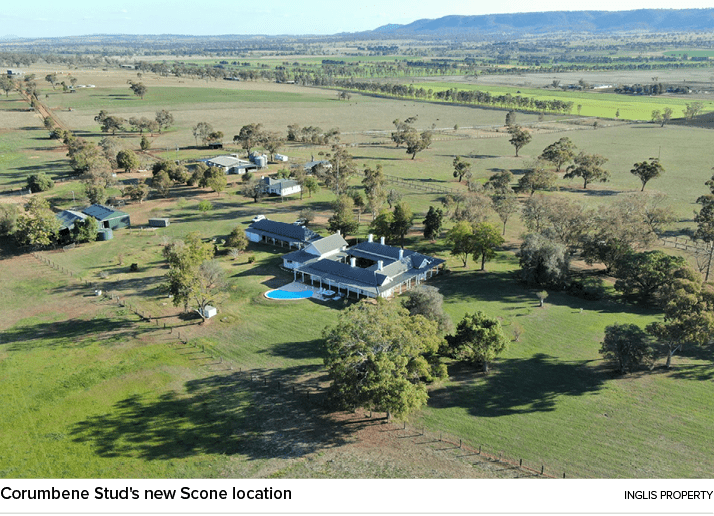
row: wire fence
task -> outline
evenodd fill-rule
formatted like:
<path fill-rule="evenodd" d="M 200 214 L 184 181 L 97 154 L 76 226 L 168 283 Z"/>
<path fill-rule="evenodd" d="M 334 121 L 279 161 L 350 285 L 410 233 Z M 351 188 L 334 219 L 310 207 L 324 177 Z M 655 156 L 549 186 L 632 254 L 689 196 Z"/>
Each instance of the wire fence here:
<path fill-rule="evenodd" d="M 77 273 L 61 264 L 42 254 L 33 251 L 32 255 L 41 262 L 47 265 L 84 285 L 98 297 L 107 298 L 115 302 L 120 306 L 127 308 L 142 319 L 151 322 L 153 318 L 158 327 L 160 321 L 152 317 L 151 313 L 145 309 L 140 307 L 134 303 L 130 303 L 120 297 L 118 293 L 104 290 L 102 286 L 83 278 Z M 73 249 L 75 245 L 71 244 L 62 248 L 63 252 Z M 164 322 L 164 328 L 168 328 Z"/>
<path fill-rule="evenodd" d="M 211 347 L 191 339 L 185 330 L 162 321 L 147 310 L 122 298 L 118 292 L 101 290 L 99 286 L 81 277 L 73 271 L 42 254 L 34 252 L 33 256 L 42 263 L 81 283 L 93 291 L 96 297 L 128 309 L 139 317 L 141 322 L 167 332 L 171 337 L 167 344 L 171 346 L 178 344 L 192 347 L 207 360 L 200 365 L 213 371 L 232 375 L 243 387 L 258 391 L 269 391 L 285 396 L 299 397 L 305 403 L 329 412 L 333 410 L 330 402 L 329 389 L 316 379 L 310 379 L 299 382 L 286 377 L 278 370 L 255 370 L 242 368 Z M 451 434 L 388 419 L 387 414 L 369 412 L 369 418 L 382 421 L 403 438 L 410 437 L 421 439 L 419 444 L 433 444 L 439 446 L 438 450 L 447 451 L 458 451 L 456 458 L 477 463 L 486 462 L 497 465 L 516 477 L 526 477 L 561 478 L 558 474 L 544 464 L 517 458 L 483 444 L 476 445 Z M 562 477 L 566 479 L 566 472 L 562 472 Z"/>
<path fill-rule="evenodd" d="M 714 244 L 710 244 L 700 241 L 696 241 L 686 237 L 675 237 L 671 238 L 659 238 L 663 246 L 671 246 L 675 248 L 690 251 L 696 251 L 709 252 Z"/>
<path fill-rule="evenodd" d="M 385 174 L 384 177 L 387 182 L 408 188 L 427 192 L 445 194 L 460 194 L 465 191 L 452 188 L 429 184 L 422 179 L 408 179 Z"/>

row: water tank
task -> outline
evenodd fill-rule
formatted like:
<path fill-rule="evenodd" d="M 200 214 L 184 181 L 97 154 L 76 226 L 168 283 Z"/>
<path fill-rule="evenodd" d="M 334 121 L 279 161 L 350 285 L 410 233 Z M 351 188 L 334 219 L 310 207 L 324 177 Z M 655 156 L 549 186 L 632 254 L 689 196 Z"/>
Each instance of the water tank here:
<path fill-rule="evenodd" d="M 100 241 L 104 241 L 111 240 L 113 237 L 113 231 L 109 228 L 105 228 L 99 231 L 98 230 L 98 235 L 97 239 Z"/>
<path fill-rule="evenodd" d="M 259 168 L 265 168 L 267 165 L 267 157 L 264 155 L 260 155 L 262 156 L 257 156 L 254 158 L 254 162 L 258 167 Z"/>

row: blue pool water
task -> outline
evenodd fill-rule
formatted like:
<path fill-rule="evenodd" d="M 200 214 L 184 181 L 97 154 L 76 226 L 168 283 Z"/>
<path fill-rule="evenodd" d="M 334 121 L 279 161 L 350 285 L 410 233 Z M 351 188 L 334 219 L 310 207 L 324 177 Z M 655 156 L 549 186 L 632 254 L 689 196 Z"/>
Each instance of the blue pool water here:
<path fill-rule="evenodd" d="M 277 290 L 272 290 L 265 293 L 265 297 L 272 299 L 301 299 L 308 298 L 312 297 L 313 293 L 311 290 L 306 290 L 298 292 L 284 291 L 285 290 L 275 289 Z"/>

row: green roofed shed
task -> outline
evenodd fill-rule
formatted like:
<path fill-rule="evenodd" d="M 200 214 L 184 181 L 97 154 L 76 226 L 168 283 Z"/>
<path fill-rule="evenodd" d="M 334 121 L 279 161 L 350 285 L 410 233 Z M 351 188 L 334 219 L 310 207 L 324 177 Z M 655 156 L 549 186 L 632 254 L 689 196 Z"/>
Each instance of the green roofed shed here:
<path fill-rule="evenodd" d="M 81 211 L 83 213 L 94 218 L 98 221 L 98 225 L 100 229 L 110 229 L 114 230 L 127 227 L 130 227 L 130 216 L 128 213 L 113 209 L 102 205 L 94 204 Z"/>

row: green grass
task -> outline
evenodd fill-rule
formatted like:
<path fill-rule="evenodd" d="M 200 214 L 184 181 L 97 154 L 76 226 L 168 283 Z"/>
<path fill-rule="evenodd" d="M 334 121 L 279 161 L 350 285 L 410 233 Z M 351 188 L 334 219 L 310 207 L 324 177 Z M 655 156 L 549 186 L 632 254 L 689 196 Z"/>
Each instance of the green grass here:
<path fill-rule="evenodd" d="M 451 365 L 452 381 L 433 389 L 430 402 L 421 419 L 433 429 L 440 429 L 468 440 L 474 446 L 481 444 L 491 453 L 502 451 L 511 458 L 521 458 L 535 468 L 543 463 L 552 474 L 582 475 L 592 477 L 632 477 L 707 478 L 714 472 L 714 464 L 708 459 L 709 429 L 714 423 L 710 395 L 714 366 L 701 349 L 691 349 L 675 359 L 677 366 L 671 373 L 661 369 L 623 377 L 614 376 L 601 360 L 598 351 L 604 326 L 617 322 L 643 325 L 654 319 L 653 313 L 606 301 L 589 301 L 551 292 L 544 308 L 539 308 L 535 293 L 514 283 L 509 274 L 513 269 L 512 260 L 503 260 L 490 266 L 487 274 L 459 272 L 437 278 L 432 284 L 440 288 L 446 297 L 445 307 L 456 322 L 468 311 L 481 310 L 502 317 L 507 334 L 512 323 L 519 323 L 525 330 L 519 342 L 512 342 L 489 376 L 483 376 L 465 366 Z"/>
<path fill-rule="evenodd" d="M 45 172 L 52 177 L 64 175 L 70 171 L 69 163 L 65 156 L 66 151 L 61 151 L 57 141 L 49 139 L 47 130 L 42 127 L 42 122 L 38 116 L 32 112 L 17 110 L 18 103 L 11 97 L 7 100 L 3 95 L 0 99 L 0 117 L 7 117 L 10 125 L 5 130 L 0 130 L 0 188 L 18 188 L 25 185 L 27 176 L 33 173 Z M 0 129 L 4 124 L 0 123 Z"/>
<path fill-rule="evenodd" d="M 650 120 L 652 111 L 657 110 L 663 111 L 667 106 L 674 110 L 674 117 L 682 117 L 682 112 L 689 100 L 678 98 L 669 98 L 662 96 L 643 96 L 623 95 L 610 93 L 568 92 L 548 92 L 538 89 L 470 84 L 430 83 L 414 83 L 415 88 L 431 89 L 435 92 L 455 88 L 466 91 L 475 90 L 490 92 L 493 96 L 509 94 L 514 96 L 519 95 L 540 100 L 560 100 L 574 103 L 572 114 L 578 114 L 577 106 L 582 105 L 580 116 L 614 118 L 619 109 L 619 118 L 623 120 Z M 704 113 L 714 110 L 714 102 L 704 102 Z"/>
<path fill-rule="evenodd" d="M 251 388 L 243 376 L 218 365 L 198 348 L 179 344 L 175 336 L 141 320 L 127 309 L 91 296 L 55 271 L 30 258 L 6 264 L 6 272 L 14 274 L 0 294 L 3 304 L 14 308 L 11 313 L 4 312 L 0 325 L 4 334 L 0 349 L 0 374 L 3 379 L 4 399 L 0 446 L 0 478 L 186 478 L 265 477 L 286 464 L 285 458 L 307 454 L 318 446 L 320 432 L 312 433 L 311 425 L 322 425 L 320 416 L 307 417 L 300 397 L 283 397 Z M 12 318 L 29 311 L 33 314 L 17 320 Z M 284 380 L 293 370 L 288 370 L 277 378 Z M 285 437 L 266 437 L 276 432 Z M 299 415 L 304 424 L 295 424 Z M 321 429 L 330 434 L 330 425 Z M 196 339 L 197 347 L 206 339 Z"/>
<path fill-rule="evenodd" d="M 324 102 L 324 97 L 291 92 L 278 92 L 261 90 L 257 87 L 253 89 L 231 89 L 188 87 L 158 87 L 149 85 L 146 96 L 142 99 L 136 96 L 127 88 L 79 88 L 75 94 L 52 93 L 45 103 L 53 108 L 68 109 L 66 108 L 99 110 L 104 109 L 110 112 L 117 112 L 123 109 L 132 110 L 154 109 L 193 105 L 199 102 L 203 104 L 222 103 L 274 103 L 287 102 L 291 103 Z"/>
<path fill-rule="evenodd" d="M 681 49 L 677 50 L 673 50 L 664 52 L 664 56 L 677 56 L 681 57 L 682 55 L 686 54 L 690 57 L 714 57 L 714 50 L 690 49 Z"/>

